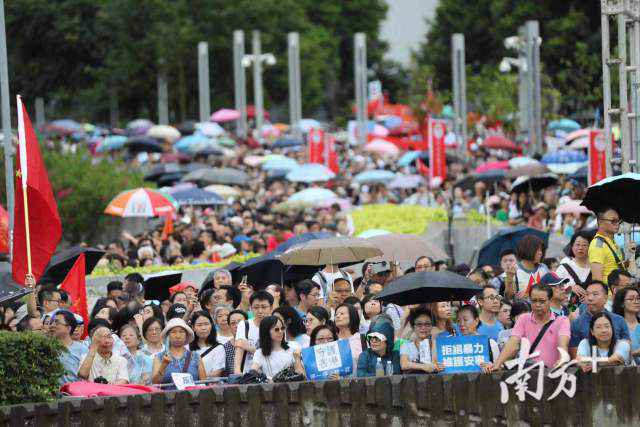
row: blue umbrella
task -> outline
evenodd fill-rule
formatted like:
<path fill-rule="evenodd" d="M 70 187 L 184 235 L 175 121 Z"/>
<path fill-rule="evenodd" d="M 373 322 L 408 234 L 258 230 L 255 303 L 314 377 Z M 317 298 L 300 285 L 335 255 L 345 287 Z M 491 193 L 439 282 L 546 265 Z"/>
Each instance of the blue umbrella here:
<path fill-rule="evenodd" d="M 189 135 L 182 138 L 175 143 L 173 147 L 178 151 L 185 153 L 189 152 L 191 147 L 195 145 L 202 144 L 206 144 L 211 140 L 207 137 L 202 135 L 194 134 L 193 135 Z"/>
<path fill-rule="evenodd" d="M 568 133 L 574 131 L 578 130 L 581 128 L 580 124 L 573 120 L 565 118 L 553 121 L 548 124 L 548 129 L 552 131 L 563 131 Z"/>
<path fill-rule="evenodd" d="M 485 241 L 480 249 L 478 259 L 478 266 L 489 265 L 499 265 L 500 259 L 500 255 L 505 249 L 515 250 L 518 242 L 526 235 L 534 235 L 540 238 L 548 245 L 549 234 L 538 230 L 523 226 L 516 226 L 503 228 L 489 240 Z"/>
<path fill-rule="evenodd" d="M 392 189 L 407 189 L 416 188 L 423 185 L 427 185 L 425 179 L 420 175 L 414 174 L 409 175 L 398 175 L 389 183 L 388 187 Z"/>
<path fill-rule="evenodd" d="M 401 125 L 402 125 L 403 121 L 401 117 L 397 116 L 388 116 L 383 120 L 383 124 L 386 128 L 391 129 L 395 128 Z"/>
<path fill-rule="evenodd" d="M 400 167 L 405 167 L 409 166 L 415 162 L 419 157 L 423 160 L 428 160 L 429 156 L 427 151 L 408 151 L 398 160 L 397 165 Z"/>
<path fill-rule="evenodd" d="M 224 199 L 215 193 L 198 188 L 189 189 L 178 191 L 172 194 L 173 198 L 177 201 L 179 205 L 202 205 L 206 206 L 215 205 L 222 205 L 226 203 Z"/>
<path fill-rule="evenodd" d="M 292 170 L 298 168 L 299 164 L 293 159 L 289 158 L 273 158 L 275 159 L 268 160 L 262 164 L 262 169 L 266 171 L 275 170 Z"/>
<path fill-rule="evenodd" d="M 288 202 L 295 203 L 302 203 L 313 204 L 322 202 L 326 200 L 337 199 L 338 197 L 334 192 L 328 189 L 322 188 L 309 188 L 298 192 L 289 197 Z"/>
<path fill-rule="evenodd" d="M 299 146 L 304 144 L 305 143 L 301 140 L 290 138 L 283 138 L 285 139 L 280 139 L 275 141 L 272 145 L 272 148 L 285 148 L 290 147 Z"/>
<path fill-rule="evenodd" d="M 281 254 L 290 248 L 294 246 L 302 244 L 312 240 L 330 238 L 335 236 L 327 232 L 308 232 L 293 237 L 282 243 L 275 248 L 273 252 L 276 254 Z"/>
<path fill-rule="evenodd" d="M 354 177 L 353 181 L 359 184 L 363 184 L 380 183 L 392 181 L 396 176 L 393 172 L 386 170 L 368 170 L 370 171 L 365 171 L 358 174 Z"/>
<path fill-rule="evenodd" d="M 58 131 L 64 133 L 68 133 L 70 134 L 76 132 L 82 132 L 82 125 L 76 121 L 71 119 L 60 119 L 52 121 L 48 124 L 48 128 L 53 131 Z"/>
<path fill-rule="evenodd" d="M 541 162 L 547 165 L 554 164 L 560 164 L 577 163 L 584 162 L 588 161 L 588 156 L 584 152 L 577 150 L 560 150 L 555 152 L 547 153 L 542 157 Z"/>
<path fill-rule="evenodd" d="M 610 207 L 616 210 L 622 220 L 629 223 L 640 223 L 640 211 L 637 206 L 637 201 L 640 200 L 640 174 L 636 173 L 628 173 L 620 175 L 606 178 L 589 187 L 582 204 L 588 208 L 593 212 L 597 213 L 601 212 L 603 208 Z"/>
<path fill-rule="evenodd" d="M 308 183 L 317 182 L 324 182 L 333 179 L 336 175 L 328 168 L 321 164 L 311 163 L 307 163 L 289 172 L 286 177 L 290 182 L 304 182 Z"/>
<path fill-rule="evenodd" d="M 111 135 L 104 138 L 102 142 L 97 148 L 96 152 L 104 152 L 116 150 L 122 148 L 127 141 L 127 137 L 120 135 Z"/>

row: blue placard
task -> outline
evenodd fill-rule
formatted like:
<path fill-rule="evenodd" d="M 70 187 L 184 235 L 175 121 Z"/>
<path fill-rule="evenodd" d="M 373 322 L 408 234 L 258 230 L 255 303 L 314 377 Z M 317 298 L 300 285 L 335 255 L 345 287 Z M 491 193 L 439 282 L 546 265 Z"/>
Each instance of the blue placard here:
<path fill-rule="evenodd" d="M 346 377 L 352 374 L 353 370 L 353 360 L 349 340 L 339 340 L 337 341 L 306 348 L 302 349 L 302 359 L 308 380 L 316 380 L 327 379 L 332 373 L 337 373 L 342 377 Z"/>
<path fill-rule="evenodd" d="M 490 347 L 488 337 L 483 335 L 467 336 L 458 335 L 460 336 L 442 337 L 438 337 L 436 341 L 437 357 L 438 362 L 446 367 L 443 373 L 458 373 L 481 372 L 480 364 L 490 362 Z"/>

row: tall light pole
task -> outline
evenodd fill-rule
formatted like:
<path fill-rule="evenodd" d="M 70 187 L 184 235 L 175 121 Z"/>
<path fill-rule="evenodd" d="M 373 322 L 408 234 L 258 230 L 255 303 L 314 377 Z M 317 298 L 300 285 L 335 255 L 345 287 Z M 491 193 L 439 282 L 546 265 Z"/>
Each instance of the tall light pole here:
<path fill-rule="evenodd" d="M 526 32 L 527 60 L 528 61 L 530 73 L 529 75 L 532 105 L 532 127 L 533 135 L 532 142 L 535 147 L 535 152 L 539 154 L 543 153 L 544 139 L 542 129 L 541 92 L 540 69 L 540 51 L 541 39 L 539 35 L 539 25 L 538 21 L 532 20 L 525 23 Z"/>
<path fill-rule="evenodd" d="M 299 125 L 302 118 L 301 107 L 301 86 L 300 63 L 300 55 L 299 34 L 296 32 L 290 32 L 288 35 L 288 60 L 289 82 L 289 95 L 290 123 L 293 136 L 297 139 L 302 139 L 302 132 Z"/>
<path fill-rule="evenodd" d="M 5 183 L 7 203 L 7 209 L 9 216 L 9 240 L 10 258 L 12 255 L 13 236 L 14 222 L 14 186 L 13 163 L 13 149 L 11 123 L 9 81 L 7 52 L 5 22 L 4 1 L 0 0 L 0 93 L 1 99 L 2 123 L 5 167 Z"/>
<path fill-rule="evenodd" d="M 234 85 L 235 109 L 240 112 L 240 117 L 236 122 L 236 134 L 243 139 L 247 134 L 247 119 L 246 88 L 244 67 L 242 63 L 245 53 L 245 48 L 244 31 L 240 30 L 236 30 L 233 34 L 233 55 L 234 77 Z"/>
<path fill-rule="evenodd" d="M 252 31 L 252 55 L 244 55 L 242 62 L 245 67 L 253 66 L 254 94 L 255 118 L 255 124 L 258 140 L 262 142 L 262 130 L 264 118 L 263 87 L 262 78 L 262 65 L 263 61 L 267 65 L 275 65 L 276 59 L 274 55 L 270 53 L 262 54 L 261 47 L 260 31 Z"/>
<path fill-rule="evenodd" d="M 366 35 L 363 33 L 356 33 L 354 36 L 354 69 L 355 91 L 356 104 L 357 138 L 359 144 L 364 145 L 367 140 L 367 66 Z"/>
<path fill-rule="evenodd" d="M 164 58 L 159 59 L 159 69 L 157 79 L 158 105 L 158 123 L 161 125 L 166 125 L 169 123 L 168 112 L 168 88 Z"/>
<path fill-rule="evenodd" d="M 458 144 L 460 153 L 466 153 L 467 129 L 466 83 L 465 54 L 465 39 L 463 34 L 457 33 L 452 35 L 452 63 L 453 85 L 453 99 L 455 115 L 454 130 Z"/>
<path fill-rule="evenodd" d="M 210 92 L 209 60 L 209 51 L 207 42 L 198 42 L 198 66 L 199 110 L 199 114 L 200 122 L 204 122 L 208 121 L 211 115 Z"/>

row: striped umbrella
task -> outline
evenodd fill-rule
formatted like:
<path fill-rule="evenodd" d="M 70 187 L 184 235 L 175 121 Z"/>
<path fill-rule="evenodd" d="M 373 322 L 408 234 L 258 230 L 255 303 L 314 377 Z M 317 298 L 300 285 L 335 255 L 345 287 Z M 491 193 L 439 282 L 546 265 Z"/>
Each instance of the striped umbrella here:
<path fill-rule="evenodd" d="M 103 212 L 106 214 L 123 217 L 153 217 L 166 214 L 175 210 L 174 203 L 165 195 L 157 191 L 146 188 L 137 188 L 139 189 L 128 190 L 121 193 L 114 198 L 109 204 Z"/>

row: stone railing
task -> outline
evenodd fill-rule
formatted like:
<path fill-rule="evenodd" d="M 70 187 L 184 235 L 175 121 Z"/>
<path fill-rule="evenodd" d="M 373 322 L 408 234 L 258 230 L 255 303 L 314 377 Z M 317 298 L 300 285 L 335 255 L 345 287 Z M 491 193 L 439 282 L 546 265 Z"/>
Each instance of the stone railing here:
<path fill-rule="evenodd" d="M 402 376 L 334 381 L 220 387 L 194 391 L 170 392 L 124 397 L 101 397 L 82 399 L 66 399 L 46 404 L 27 404 L 0 408 L 0 426 L 153 426 L 407 426 L 484 425 L 526 426 L 640 426 L 640 406 L 637 402 L 640 389 L 640 371 L 636 368 L 609 368 L 594 374 L 577 374 L 576 395 L 571 399 L 563 393 L 547 402 L 559 383 L 559 379 L 544 378 L 544 395 L 540 401 L 529 395 L 523 403 L 519 401 L 511 385 L 509 402 L 503 405 L 500 401 L 501 383 L 512 372 L 489 375 Z M 529 391 L 535 391 L 535 372 L 529 382 Z"/>

